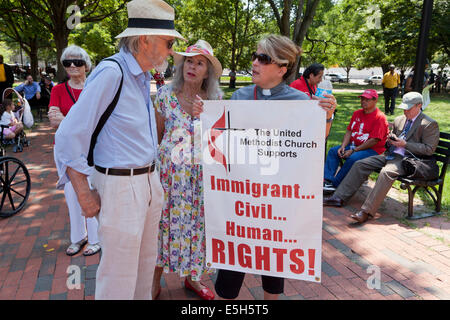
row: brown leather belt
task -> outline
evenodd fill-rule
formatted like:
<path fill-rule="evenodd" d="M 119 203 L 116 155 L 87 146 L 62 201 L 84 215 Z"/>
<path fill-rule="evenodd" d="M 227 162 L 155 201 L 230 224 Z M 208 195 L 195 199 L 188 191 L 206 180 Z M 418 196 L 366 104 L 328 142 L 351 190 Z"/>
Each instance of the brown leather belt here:
<path fill-rule="evenodd" d="M 110 169 L 105 168 L 95 165 L 95 169 L 101 173 L 109 175 L 122 176 L 140 175 L 143 174 L 150 172 L 150 173 L 154 171 L 155 169 L 155 164 L 154 162 L 151 166 L 143 167 L 145 168 L 129 169 L 122 169 L 108 168 Z"/>

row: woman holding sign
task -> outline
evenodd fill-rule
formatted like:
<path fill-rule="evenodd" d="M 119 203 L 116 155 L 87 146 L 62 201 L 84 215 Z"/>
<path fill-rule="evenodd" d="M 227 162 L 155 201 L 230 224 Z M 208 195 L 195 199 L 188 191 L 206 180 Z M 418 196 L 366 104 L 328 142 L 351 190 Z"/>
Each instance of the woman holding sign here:
<path fill-rule="evenodd" d="M 252 80 L 254 84 L 240 89 L 234 92 L 231 98 L 233 100 L 310 100 L 309 96 L 305 93 L 288 86 L 285 82 L 291 73 L 295 71 L 293 68 L 297 57 L 301 54 L 302 50 L 287 37 L 278 35 L 268 35 L 258 42 L 257 51 L 252 54 Z M 233 299 L 238 296 L 244 279 L 245 273 L 227 270 L 219 270 L 217 280 L 215 286 L 216 291 L 219 296 L 226 299 Z M 266 276 L 262 276 L 262 283 L 264 291 L 264 299 L 269 300 L 277 299 L 279 294 L 283 293 L 284 289 L 284 279 L 279 277 Z M 323 108 L 327 113 L 326 135 L 328 135 L 331 125 L 331 119 L 336 106 L 336 99 L 331 95 L 324 95 L 327 97 L 319 99 L 319 106 Z M 197 102 L 194 107 L 194 115 L 199 115 L 203 110 L 203 106 L 202 102 Z"/>
<path fill-rule="evenodd" d="M 205 300 L 214 300 L 214 293 L 207 287 L 200 282 L 202 275 L 213 271 L 205 266 L 205 238 L 202 169 L 200 163 L 194 159 L 194 129 L 193 106 L 199 95 L 202 99 L 215 100 L 220 99 L 222 95 L 218 80 L 223 71 L 218 59 L 214 57 L 212 48 L 206 41 L 200 40 L 197 43 L 187 48 L 186 52 L 177 52 L 174 56 L 176 71 L 174 79 L 171 84 L 162 87 L 158 90 L 155 100 L 156 115 L 160 145 L 159 149 L 160 171 L 161 182 L 164 190 L 164 204 L 160 222 L 160 230 L 158 239 L 159 247 L 157 265 L 154 275 L 152 296 L 156 298 L 159 294 L 161 289 L 160 281 L 162 272 L 177 272 L 181 277 L 185 277 L 185 288 L 192 290 Z"/>

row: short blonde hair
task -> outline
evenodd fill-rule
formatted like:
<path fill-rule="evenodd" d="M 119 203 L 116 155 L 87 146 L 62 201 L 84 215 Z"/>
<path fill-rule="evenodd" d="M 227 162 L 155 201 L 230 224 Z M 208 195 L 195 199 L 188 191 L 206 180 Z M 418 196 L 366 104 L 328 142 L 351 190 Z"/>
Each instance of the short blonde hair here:
<path fill-rule="evenodd" d="M 286 79 L 289 77 L 294 70 L 293 69 L 298 56 L 304 51 L 290 39 L 288 37 L 280 35 L 271 34 L 263 37 L 258 43 L 257 47 L 272 58 L 274 62 L 280 65 L 284 65 L 287 67 L 287 71 L 283 78 Z"/>

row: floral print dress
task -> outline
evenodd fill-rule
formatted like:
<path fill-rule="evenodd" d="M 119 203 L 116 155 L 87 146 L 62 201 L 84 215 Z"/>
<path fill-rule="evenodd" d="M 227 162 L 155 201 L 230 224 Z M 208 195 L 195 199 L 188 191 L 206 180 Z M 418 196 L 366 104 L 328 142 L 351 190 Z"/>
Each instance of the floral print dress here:
<path fill-rule="evenodd" d="M 171 85 L 165 85 L 158 90 L 155 100 L 155 108 L 165 119 L 165 129 L 163 138 L 159 147 L 159 162 L 160 178 L 164 191 L 164 203 L 160 222 L 158 240 L 158 256 L 157 265 L 163 268 L 164 272 L 176 272 L 182 277 L 191 275 L 193 281 L 200 281 L 202 275 L 214 271 L 205 266 L 205 230 L 203 192 L 202 167 L 198 162 L 194 163 L 193 159 L 194 151 L 194 122 L 190 114 L 183 110 L 173 90 Z"/>

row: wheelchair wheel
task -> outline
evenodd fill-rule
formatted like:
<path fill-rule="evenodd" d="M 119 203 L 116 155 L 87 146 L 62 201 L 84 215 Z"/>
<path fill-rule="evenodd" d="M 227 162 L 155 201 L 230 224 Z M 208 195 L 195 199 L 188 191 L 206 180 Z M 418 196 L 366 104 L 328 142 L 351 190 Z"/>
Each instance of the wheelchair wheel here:
<path fill-rule="evenodd" d="M 12 216 L 20 211 L 25 205 L 30 193 L 31 183 L 29 173 L 25 165 L 18 159 L 11 157 L 2 157 L 0 160 L 0 217 L 4 218 Z"/>

